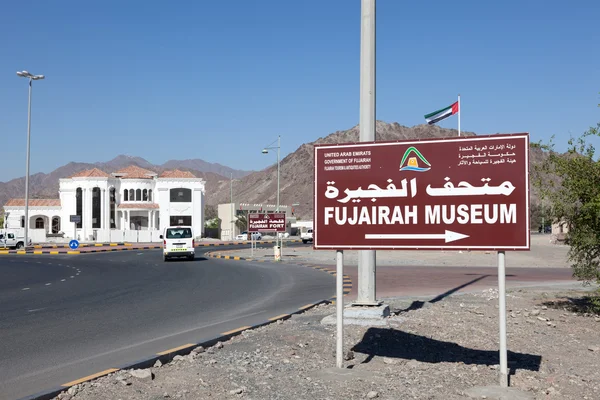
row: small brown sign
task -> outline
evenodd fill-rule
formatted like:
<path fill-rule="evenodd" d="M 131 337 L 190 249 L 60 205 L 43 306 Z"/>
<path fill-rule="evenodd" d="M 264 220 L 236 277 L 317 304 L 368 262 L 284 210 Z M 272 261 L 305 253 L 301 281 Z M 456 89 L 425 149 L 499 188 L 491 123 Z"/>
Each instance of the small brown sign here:
<path fill-rule="evenodd" d="M 286 232 L 286 213 L 253 213 L 248 215 L 248 232 Z"/>
<path fill-rule="evenodd" d="M 314 249 L 379 249 L 526 250 L 530 249 L 529 214 L 529 134 L 494 135 L 410 141 L 315 145 L 314 229 Z"/>

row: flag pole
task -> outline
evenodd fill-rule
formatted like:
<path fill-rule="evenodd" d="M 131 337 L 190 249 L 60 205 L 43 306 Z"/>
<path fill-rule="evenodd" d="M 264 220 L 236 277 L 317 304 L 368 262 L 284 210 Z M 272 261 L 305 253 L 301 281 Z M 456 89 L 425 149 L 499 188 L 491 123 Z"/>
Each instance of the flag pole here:
<path fill-rule="evenodd" d="M 460 94 L 458 94 L 458 135 L 459 137 L 461 133 L 460 122 L 461 107 L 460 102 Z"/>

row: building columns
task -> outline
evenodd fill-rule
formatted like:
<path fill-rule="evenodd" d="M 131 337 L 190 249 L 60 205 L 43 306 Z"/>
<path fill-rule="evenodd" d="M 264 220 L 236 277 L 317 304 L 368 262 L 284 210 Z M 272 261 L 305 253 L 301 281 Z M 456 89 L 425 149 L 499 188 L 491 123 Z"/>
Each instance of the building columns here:
<path fill-rule="evenodd" d="M 81 240 L 84 241 L 86 240 L 86 236 L 85 234 L 87 226 L 87 208 L 88 210 L 87 201 L 87 190 L 86 188 L 82 188 L 82 203 L 81 230 Z"/>
<path fill-rule="evenodd" d="M 100 194 L 99 192 L 100 200 L 100 219 L 99 223 L 100 229 L 106 229 L 105 219 L 106 215 L 105 199 L 106 197 L 105 189 L 101 189 Z"/>

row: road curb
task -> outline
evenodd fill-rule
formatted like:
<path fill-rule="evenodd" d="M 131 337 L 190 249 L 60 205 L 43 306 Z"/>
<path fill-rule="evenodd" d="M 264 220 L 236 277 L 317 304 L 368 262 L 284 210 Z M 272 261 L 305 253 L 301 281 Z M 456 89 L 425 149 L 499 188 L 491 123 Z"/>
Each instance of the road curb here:
<path fill-rule="evenodd" d="M 47 249 L 60 249 L 69 248 L 68 244 L 64 246 L 54 245 L 50 246 L 44 245 L 36 245 L 30 250 L 0 250 L 0 255 L 16 254 L 23 255 L 31 254 L 40 255 L 72 255 L 107 252 L 126 251 L 163 249 L 162 245 L 138 246 L 132 243 L 106 243 L 102 244 L 84 244 L 79 246 L 82 250 L 63 251 Z M 197 244 L 195 248 L 211 247 L 237 245 L 248 244 L 250 241 L 241 241 L 237 242 L 209 243 Z M 274 239 L 273 241 L 257 241 L 256 244 L 268 244 L 275 243 Z M 289 240 L 285 243 L 298 243 L 302 240 Z M 110 247 L 105 249 L 96 249 L 93 247 Z M 114 246 L 128 246 L 123 248 L 117 248 Z"/>
<path fill-rule="evenodd" d="M 79 244 L 79 247 L 101 247 L 122 246 L 133 246 L 133 244 L 127 242 L 113 243 L 108 242 L 104 243 L 85 243 Z M 35 249 L 39 249 L 62 248 L 71 248 L 67 243 L 63 245 L 37 245 L 31 246 Z"/>
<path fill-rule="evenodd" d="M 223 255 L 213 252 L 208 252 L 203 255 L 209 258 L 222 259 L 228 260 L 257 262 L 266 263 L 279 264 L 280 262 L 268 260 L 262 260 L 237 256 L 233 256 Z M 335 267 L 327 267 L 306 263 L 300 263 L 292 261 L 285 261 L 286 264 L 294 265 L 316 269 L 329 274 L 330 275 L 335 276 L 337 275 Z M 343 293 L 346 297 L 350 292 L 352 288 L 352 281 L 350 276 L 344 274 L 343 278 L 344 282 L 343 285 L 344 289 Z M 335 295 L 326 300 L 335 303 Z"/>
<path fill-rule="evenodd" d="M 143 250 L 158 249 L 162 249 L 162 246 L 153 246 L 135 247 L 132 245 L 131 247 L 119 248 L 115 248 L 97 249 L 93 248 L 87 249 L 66 251 L 50 250 L 0 250 L 0 255 L 16 254 L 21 255 L 73 255 L 93 253 L 107 252 L 128 251 Z"/>
<path fill-rule="evenodd" d="M 175 356 L 179 355 L 183 356 L 191 353 L 193 349 L 199 346 L 206 348 L 214 346 L 217 342 L 225 342 L 247 330 L 252 330 L 275 323 L 280 320 L 285 320 L 290 318 L 294 315 L 299 315 L 321 304 L 330 304 L 334 302 L 329 299 L 313 303 L 300 307 L 294 312 L 287 314 L 283 314 L 270 318 L 260 323 L 250 326 L 245 326 L 229 331 L 210 339 L 197 343 L 191 343 L 159 352 L 147 358 L 141 359 L 128 364 L 112 368 L 72 381 L 73 384 L 63 384 L 54 388 L 25 397 L 20 398 L 16 400 L 51 400 L 74 385 L 92 381 L 99 378 L 121 370 L 138 369 L 151 368 L 158 359 L 164 364 L 172 361 Z"/>

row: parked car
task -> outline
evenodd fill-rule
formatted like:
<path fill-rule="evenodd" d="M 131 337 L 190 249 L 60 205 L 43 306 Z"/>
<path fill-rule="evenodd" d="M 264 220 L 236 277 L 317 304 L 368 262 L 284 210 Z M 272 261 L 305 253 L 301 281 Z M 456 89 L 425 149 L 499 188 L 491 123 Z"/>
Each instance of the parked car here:
<path fill-rule="evenodd" d="M 192 226 L 171 226 L 164 229 L 164 234 L 159 236 L 163 241 L 163 259 L 166 261 L 171 258 L 181 257 L 185 257 L 189 260 L 194 260 L 195 256 L 195 244 Z"/>
<path fill-rule="evenodd" d="M 236 236 L 236 240 L 248 240 L 248 234 L 247 230 Z M 260 240 L 262 239 L 262 235 L 258 232 L 252 232 L 251 235 L 252 235 L 251 238 L 253 240 Z"/>
<path fill-rule="evenodd" d="M 308 243 L 309 242 L 313 242 L 313 229 L 309 229 L 305 232 L 302 232 L 301 235 L 301 239 L 304 244 Z"/>
<path fill-rule="evenodd" d="M 10 248 L 15 248 L 19 250 L 24 248 L 24 241 L 25 243 L 24 237 L 20 236 L 15 232 L 13 232 L 6 230 L 0 230 L 0 247 L 5 249 Z M 32 243 L 30 238 L 29 245 L 33 244 Z"/>

